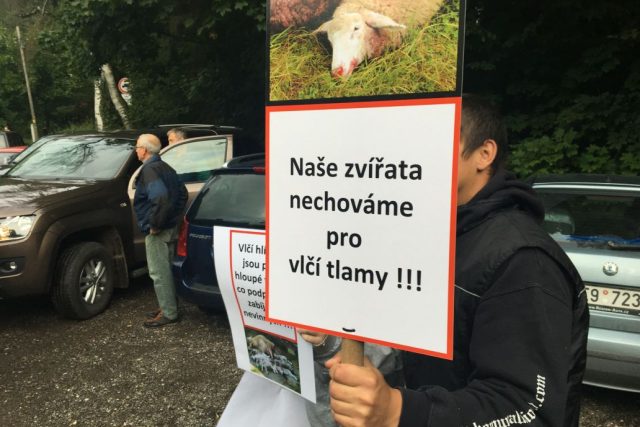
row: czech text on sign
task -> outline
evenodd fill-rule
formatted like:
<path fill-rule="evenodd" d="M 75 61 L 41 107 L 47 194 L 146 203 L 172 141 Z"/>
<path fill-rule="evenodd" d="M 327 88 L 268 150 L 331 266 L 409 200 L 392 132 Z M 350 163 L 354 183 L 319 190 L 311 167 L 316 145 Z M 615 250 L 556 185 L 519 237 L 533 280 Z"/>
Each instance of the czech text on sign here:
<path fill-rule="evenodd" d="M 238 367 L 265 378 L 314 402 L 315 393 L 312 350 L 310 344 L 298 338 L 294 327 L 273 323 L 265 320 L 265 291 L 264 282 L 265 260 L 265 240 L 264 233 L 260 231 L 215 227 L 213 244 L 216 275 L 231 327 Z"/>

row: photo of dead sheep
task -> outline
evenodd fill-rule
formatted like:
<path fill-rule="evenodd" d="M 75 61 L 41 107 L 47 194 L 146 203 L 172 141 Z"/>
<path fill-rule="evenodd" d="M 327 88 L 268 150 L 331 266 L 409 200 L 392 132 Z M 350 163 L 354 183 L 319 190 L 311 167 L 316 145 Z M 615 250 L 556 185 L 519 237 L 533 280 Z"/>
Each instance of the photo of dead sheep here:
<path fill-rule="evenodd" d="M 250 362 L 252 366 L 251 371 L 257 374 L 261 375 L 294 391 L 300 393 L 301 391 L 297 345 L 294 343 L 284 339 L 261 331 L 245 328 L 245 333 Z"/>
<path fill-rule="evenodd" d="M 460 0 L 270 0 L 269 7 L 269 101 L 320 99 L 406 94 L 421 94 L 456 91 Z"/>

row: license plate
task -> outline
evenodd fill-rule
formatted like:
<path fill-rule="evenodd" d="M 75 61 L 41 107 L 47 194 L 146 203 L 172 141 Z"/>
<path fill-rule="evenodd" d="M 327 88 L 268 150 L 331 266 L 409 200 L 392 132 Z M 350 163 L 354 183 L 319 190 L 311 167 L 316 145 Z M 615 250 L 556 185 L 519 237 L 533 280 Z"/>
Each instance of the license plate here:
<path fill-rule="evenodd" d="M 623 314 L 640 315 L 640 290 L 635 290 L 597 286 L 589 284 L 585 286 L 587 295 L 587 300 L 591 310 L 603 311 Z"/>

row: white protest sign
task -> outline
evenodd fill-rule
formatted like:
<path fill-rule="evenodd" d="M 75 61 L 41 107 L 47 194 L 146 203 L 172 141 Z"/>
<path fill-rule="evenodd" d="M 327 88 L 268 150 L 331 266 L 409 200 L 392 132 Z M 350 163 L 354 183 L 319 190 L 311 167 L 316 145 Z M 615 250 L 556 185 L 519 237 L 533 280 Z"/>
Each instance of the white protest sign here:
<path fill-rule="evenodd" d="M 267 312 L 269 319 L 307 328 L 446 358 L 452 358 L 452 325 L 455 218 L 455 186 L 460 98 L 432 99 L 267 107 L 268 137 L 268 275 Z"/>
<path fill-rule="evenodd" d="M 213 241 L 216 276 L 230 323 L 238 367 L 267 379 L 310 400 L 315 402 L 315 387 L 312 346 L 299 338 L 294 327 L 265 321 L 265 290 L 264 285 L 265 259 L 265 234 L 261 231 L 223 227 L 214 227 L 214 237 Z"/>

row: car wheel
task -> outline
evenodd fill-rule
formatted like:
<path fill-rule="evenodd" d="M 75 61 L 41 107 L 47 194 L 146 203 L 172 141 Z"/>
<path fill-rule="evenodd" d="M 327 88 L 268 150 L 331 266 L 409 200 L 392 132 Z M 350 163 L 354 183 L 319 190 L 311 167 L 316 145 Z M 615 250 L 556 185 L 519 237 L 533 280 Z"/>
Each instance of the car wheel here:
<path fill-rule="evenodd" d="M 59 259 L 51 295 L 56 310 L 65 317 L 77 319 L 88 319 L 104 311 L 111 299 L 114 287 L 114 269 L 112 259 L 104 246 L 94 242 L 85 242 L 67 248 Z"/>

